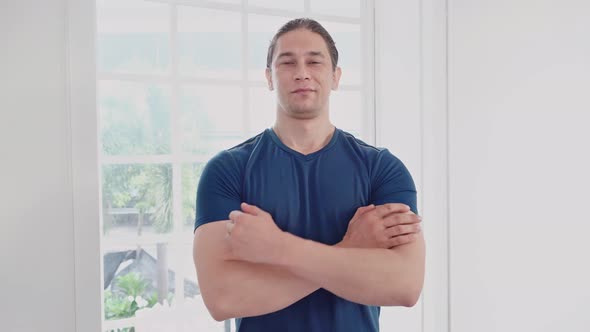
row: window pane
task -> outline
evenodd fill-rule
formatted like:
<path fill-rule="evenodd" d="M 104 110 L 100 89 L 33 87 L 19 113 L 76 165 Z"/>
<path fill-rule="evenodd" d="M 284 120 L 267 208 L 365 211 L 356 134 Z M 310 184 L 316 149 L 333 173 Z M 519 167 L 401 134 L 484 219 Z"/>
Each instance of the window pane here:
<path fill-rule="evenodd" d="M 248 17 L 248 59 L 249 66 L 248 75 L 248 79 L 254 81 L 265 81 L 265 73 L 267 54 L 268 48 L 271 40 L 280 27 L 289 21 L 292 18 L 285 17 L 269 16 L 250 14 Z"/>
<path fill-rule="evenodd" d="M 164 154 L 170 152 L 170 94 L 169 89 L 158 85 L 138 83 L 127 83 L 116 81 L 100 81 L 98 85 L 99 110 L 103 153 L 107 155 L 125 155 Z"/>
<path fill-rule="evenodd" d="M 353 85 L 361 84 L 362 61 L 361 52 L 361 40 L 360 25 L 329 22 L 320 22 L 330 34 L 334 40 L 339 53 L 338 65 L 342 68 L 342 75 L 340 84 Z"/>
<path fill-rule="evenodd" d="M 257 134 L 272 126 L 274 124 L 276 116 L 276 94 L 274 91 L 270 91 L 266 88 L 249 88 L 249 114 L 248 118 L 249 122 L 249 137 Z"/>
<path fill-rule="evenodd" d="M 239 13 L 208 9 L 178 6 L 179 71 L 181 75 L 195 75 L 199 77 L 231 79 L 237 79 L 241 78 L 242 59 L 241 14 Z"/>
<path fill-rule="evenodd" d="M 172 169 L 170 164 L 150 164 L 146 165 L 132 164 L 123 164 L 119 165 L 103 165 L 102 170 L 103 227 L 103 233 L 106 238 L 115 237 L 132 238 L 136 236 L 167 233 L 173 229 L 172 214 Z"/>
<path fill-rule="evenodd" d="M 335 16 L 339 16 L 352 17 L 356 18 L 360 17 L 360 0 L 340 0 L 336 1 L 332 0 L 311 0 L 310 3 L 311 7 L 311 11 L 316 14 L 321 14 Z"/>
<path fill-rule="evenodd" d="M 200 295 L 194 298 L 186 298 L 183 303 L 176 304 L 172 310 L 166 307 L 155 306 L 152 308 L 137 312 L 137 320 L 134 331 L 139 332 L 214 332 L 235 331 L 235 329 L 224 330 L 224 322 L 216 322 L 210 315 L 202 300 Z M 115 332 L 123 332 L 121 331 L 112 331 Z"/>
<path fill-rule="evenodd" d="M 149 310 L 158 304 L 168 306 L 174 301 L 175 287 L 175 273 L 168 266 L 169 255 L 167 243 L 140 247 L 115 249 L 107 251 L 103 256 L 104 272 L 104 314 L 105 320 L 111 320 L 122 319 L 139 315 L 142 310 Z M 164 270 L 168 273 L 158 273 Z"/>
<path fill-rule="evenodd" d="M 195 85 L 182 88 L 181 104 L 182 142 L 184 151 L 207 156 L 211 156 L 223 149 L 227 149 L 241 142 L 244 137 L 244 121 L 242 101 L 242 91 L 241 87 Z"/>
<path fill-rule="evenodd" d="M 192 256 L 184 255 L 180 265 L 181 271 L 185 278 L 185 298 L 200 299 L 200 291 L 198 287 L 198 282 L 194 262 Z M 188 253 L 193 253 L 193 244 L 184 244 L 178 246 L 181 252 Z M 187 283 L 189 284 L 189 287 L 195 287 L 191 289 L 186 289 Z"/>
<path fill-rule="evenodd" d="M 97 0 L 97 46 L 98 50 L 97 59 L 98 70 L 102 71 L 126 73 L 138 73 L 161 74 L 167 72 L 170 64 L 169 43 L 169 11 L 167 5 L 149 1 L 131 0 Z"/>
<path fill-rule="evenodd" d="M 196 211 L 196 190 L 199 178 L 206 163 L 195 163 L 193 164 L 182 164 L 182 198 L 183 220 L 184 230 L 192 232 L 194 227 Z"/>
<path fill-rule="evenodd" d="M 304 0 L 248 0 L 248 5 L 253 6 L 278 9 L 298 11 L 302 12 L 304 9 Z"/>
<path fill-rule="evenodd" d="M 361 96 L 359 91 L 332 91 L 330 106 L 330 116 L 335 126 L 348 132 L 359 138 L 363 132 L 364 116 L 367 112 L 361 108 Z"/>

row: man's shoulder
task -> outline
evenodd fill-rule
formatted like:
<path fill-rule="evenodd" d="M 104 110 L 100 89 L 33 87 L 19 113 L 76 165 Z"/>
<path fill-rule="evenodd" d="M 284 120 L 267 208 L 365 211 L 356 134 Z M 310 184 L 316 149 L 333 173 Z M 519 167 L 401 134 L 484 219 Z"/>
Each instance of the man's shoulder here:
<path fill-rule="evenodd" d="M 387 148 L 383 147 L 377 147 L 367 143 L 351 134 L 344 131 L 340 130 L 340 134 L 343 139 L 344 144 L 350 147 L 350 150 L 355 151 L 354 153 L 362 160 L 367 167 L 369 173 L 375 176 L 387 169 L 394 168 L 404 167 L 403 162 Z"/>
<path fill-rule="evenodd" d="M 219 152 L 210 159 L 208 163 L 212 164 L 216 164 L 225 168 L 230 167 L 236 167 L 241 168 L 246 164 L 250 157 L 253 152 L 263 139 L 265 132 L 262 132 L 232 147 L 223 150 Z"/>
<path fill-rule="evenodd" d="M 256 135 L 251 137 L 240 143 L 224 151 L 226 151 L 232 153 L 241 153 L 246 152 L 250 153 L 255 147 L 256 145 L 260 143 L 262 139 L 265 135 L 267 131 L 268 130 L 264 130 L 264 131 Z"/>
<path fill-rule="evenodd" d="M 341 138 L 343 143 L 355 150 L 359 155 L 359 156 L 368 161 L 374 161 L 380 155 L 384 153 L 388 153 L 388 150 L 385 148 L 377 147 L 373 145 L 367 143 L 361 139 L 352 134 L 341 129 L 339 129 Z"/>

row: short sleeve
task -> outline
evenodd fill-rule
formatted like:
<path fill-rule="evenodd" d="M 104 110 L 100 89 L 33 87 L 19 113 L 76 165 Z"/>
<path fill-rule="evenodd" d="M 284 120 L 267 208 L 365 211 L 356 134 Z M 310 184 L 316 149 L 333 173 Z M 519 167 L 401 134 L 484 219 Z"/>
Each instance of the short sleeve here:
<path fill-rule="evenodd" d="M 211 159 L 204 168 L 197 187 L 196 202 L 196 213 L 194 231 L 201 225 L 211 222 L 223 220 L 227 220 L 231 211 L 240 209 L 241 199 L 240 191 L 241 185 L 241 175 L 239 167 L 229 152 L 223 151 L 218 154 Z"/>
<path fill-rule="evenodd" d="M 370 203 L 377 205 L 388 203 L 400 203 L 408 205 L 414 214 L 418 214 L 417 203 L 417 194 L 414 182 L 410 173 L 404 164 L 386 149 L 380 151 L 372 172 L 371 185 L 371 194 Z"/>

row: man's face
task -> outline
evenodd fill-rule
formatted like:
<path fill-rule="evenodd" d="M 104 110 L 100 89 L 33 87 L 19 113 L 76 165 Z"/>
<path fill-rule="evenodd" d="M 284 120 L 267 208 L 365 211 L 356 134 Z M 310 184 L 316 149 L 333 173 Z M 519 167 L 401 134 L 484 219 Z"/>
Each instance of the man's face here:
<path fill-rule="evenodd" d="M 309 119 L 314 118 L 320 114 L 328 112 L 330 91 L 337 88 L 340 77 L 340 68 L 332 69 L 332 63 L 326 43 L 320 35 L 305 29 L 298 29 L 286 33 L 279 38 L 275 47 L 271 66 L 271 70 L 266 69 L 266 75 L 270 90 L 277 90 L 278 109 L 287 113 L 288 116 L 300 119 Z"/>

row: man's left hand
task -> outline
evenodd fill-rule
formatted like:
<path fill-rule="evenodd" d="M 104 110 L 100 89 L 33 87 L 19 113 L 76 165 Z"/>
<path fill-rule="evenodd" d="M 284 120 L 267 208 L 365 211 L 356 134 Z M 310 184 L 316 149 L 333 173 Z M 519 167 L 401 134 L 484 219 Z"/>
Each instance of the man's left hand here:
<path fill-rule="evenodd" d="M 256 263 L 270 263 L 274 262 L 280 257 L 282 244 L 284 243 L 283 239 L 286 235 L 276 224 L 269 213 L 253 205 L 242 203 L 241 206 L 242 211 L 237 210 L 230 212 L 227 227 L 228 234 L 226 238 L 233 259 L 248 261 Z"/>

